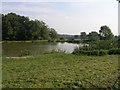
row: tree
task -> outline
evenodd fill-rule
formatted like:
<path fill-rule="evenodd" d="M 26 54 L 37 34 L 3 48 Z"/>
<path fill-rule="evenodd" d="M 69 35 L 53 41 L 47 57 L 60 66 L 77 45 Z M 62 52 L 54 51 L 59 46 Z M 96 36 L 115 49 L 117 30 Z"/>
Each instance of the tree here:
<path fill-rule="evenodd" d="M 50 34 L 49 32 L 50 38 L 53 42 L 55 39 L 58 39 L 58 35 L 56 31 L 52 28 L 50 28 Z"/>
<path fill-rule="evenodd" d="M 55 36 L 57 32 L 54 30 L 51 31 L 48 27 L 49 26 L 45 24 L 45 22 L 37 20 L 38 19 L 32 20 L 30 20 L 29 17 L 21 16 L 14 13 L 9 13 L 5 15 L 3 13 L 2 16 L 2 39 L 5 40 L 37 40 L 41 39 L 44 40 L 49 40 L 50 38 L 50 37 L 54 38 L 52 37 L 56 37 L 58 36 Z M 51 32 L 52 34 L 53 36 L 52 35 L 51 37 Z"/>
<path fill-rule="evenodd" d="M 41 25 L 41 34 L 40 32 L 41 39 L 46 40 L 48 40 L 50 38 L 49 33 L 49 29 L 47 25 L 44 23 L 46 22 L 40 21 Z"/>
<path fill-rule="evenodd" d="M 28 17 L 20 16 L 19 17 L 18 24 L 17 28 L 18 26 L 17 35 L 16 36 L 17 40 L 29 40 L 28 33 L 29 35 L 29 28 L 30 30 L 29 25 L 29 18 Z"/>
<path fill-rule="evenodd" d="M 105 25 L 106 26 L 101 26 L 100 31 L 99 29 L 100 37 L 103 41 L 104 40 L 108 40 L 112 39 L 113 35 L 110 28 L 109 27 Z"/>
<path fill-rule="evenodd" d="M 2 25 L 3 33 L 2 31 L 3 36 L 7 36 L 5 38 L 6 39 L 12 40 L 17 38 L 15 38 L 16 35 L 17 25 L 18 27 L 17 23 L 18 25 L 17 20 L 18 18 L 15 13 L 10 13 L 7 15 L 3 15 L 2 17 L 3 23 L 3 27 Z M 2 38 L 4 39 L 4 37 Z"/>
<path fill-rule="evenodd" d="M 99 34 L 97 32 L 93 31 L 90 33 L 89 33 L 88 37 L 90 38 L 88 39 L 94 41 L 99 40 Z"/>
<path fill-rule="evenodd" d="M 86 32 L 81 32 L 80 38 L 83 40 L 87 39 L 87 37 Z"/>

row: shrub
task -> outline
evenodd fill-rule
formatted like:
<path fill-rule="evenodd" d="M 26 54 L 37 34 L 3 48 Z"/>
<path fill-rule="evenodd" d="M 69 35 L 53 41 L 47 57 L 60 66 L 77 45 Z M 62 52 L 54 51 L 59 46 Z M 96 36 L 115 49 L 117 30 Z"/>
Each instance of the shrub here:
<path fill-rule="evenodd" d="M 83 51 L 85 52 L 85 55 L 90 55 L 88 56 L 92 55 L 97 56 L 102 56 L 107 54 L 107 51 L 103 50 L 91 50 L 87 51 Z"/>
<path fill-rule="evenodd" d="M 98 56 L 102 56 L 107 54 L 107 50 L 84 50 L 77 48 L 75 48 L 72 54 L 79 55 L 89 55 L 87 56 L 93 55 Z"/>
<path fill-rule="evenodd" d="M 110 49 L 108 52 L 109 55 L 116 54 L 120 54 L 120 48 L 113 48 L 115 49 Z"/>
<path fill-rule="evenodd" d="M 92 55 L 98 56 L 99 55 L 99 51 L 97 50 L 96 50 L 89 51 L 91 56 Z"/>
<path fill-rule="evenodd" d="M 100 50 L 99 52 L 99 56 L 106 55 L 107 55 L 108 51 L 106 50 Z"/>

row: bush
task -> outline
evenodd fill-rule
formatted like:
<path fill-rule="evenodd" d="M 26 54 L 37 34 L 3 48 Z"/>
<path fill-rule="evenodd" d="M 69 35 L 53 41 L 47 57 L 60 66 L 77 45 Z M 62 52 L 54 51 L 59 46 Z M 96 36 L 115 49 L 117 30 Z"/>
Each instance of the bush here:
<path fill-rule="evenodd" d="M 87 53 L 84 54 L 97 56 L 102 56 L 107 54 L 107 51 L 103 50 L 93 50 L 89 51 L 83 51 Z"/>
<path fill-rule="evenodd" d="M 82 50 L 78 48 L 74 49 L 74 50 L 72 54 L 79 55 L 85 55 L 92 56 L 90 55 L 98 56 L 102 56 L 107 54 L 107 50 Z"/>
<path fill-rule="evenodd" d="M 115 49 L 110 49 L 108 52 L 109 55 L 116 54 L 120 54 L 120 48 L 113 48 Z"/>
<path fill-rule="evenodd" d="M 106 50 L 100 50 L 99 52 L 99 56 L 107 55 L 108 51 Z"/>
<path fill-rule="evenodd" d="M 89 42 L 89 46 L 91 46 L 88 48 L 95 49 L 101 49 L 108 50 L 112 48 L 117 48 L 119 46 L 118 43 L 119 45 L 118 41 L 108 40 L 102 40 L 98 41 L 93 41 Z"/>
<path fill-rule="evenodd" d="M 79 55 L 86 55 L 91 56 L 89 55 L 101 56 L 109 54 L 110 55 L 115 54 L 113 55 L 118 54 L 120 54 L 120 49 L 116 49 L 104 50 L 85 50 L 75 49 L 72 54 Z"/>
<path fill-rule="evenodd" d="M 101 56 L 109 54 L 110 55 L 115 54 L 113 55 L 117 54 L 120 54 L 120 48 L 112 48 L 111 46 L 112 49 L 109 49 L 110 47 L 108 48 L 101 48 L 100 46 L 100 48 L 96 46 L 96 44 L 91 43 L 93 44 L 89 46 L 77 47 L 74 49 L 73 54 L 78 55 L 86 55 L 91 56 L 89 55 Z M 101 45 L 101 44 L 100 43 L 100 45 Z M 100 49 L 100 50 L 99 51 L 99 49 Z"/>
<path fill-rule="evenodd" d="M 97 50 L 91 50 L 93 51 L 89 51 L 89 55 L 93 55 L 98 56 L 99 55 L 99 51 Z"/>

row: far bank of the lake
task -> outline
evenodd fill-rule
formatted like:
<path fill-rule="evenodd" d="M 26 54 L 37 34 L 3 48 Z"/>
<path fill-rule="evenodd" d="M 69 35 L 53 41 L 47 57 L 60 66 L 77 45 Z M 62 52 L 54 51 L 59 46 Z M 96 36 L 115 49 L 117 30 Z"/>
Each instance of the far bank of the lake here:
<path fill-rule="evenodd" d="M 16 43 L 27 42 L 31 42 L 29 43 L 34 42 L 32 43 L 37 42 L 48 42 L 48 40 L 32 40 L 34 41 L 30 40 L 20 41 L 4 41 L 6 40 L 2 41 L 2 43 Z"/>

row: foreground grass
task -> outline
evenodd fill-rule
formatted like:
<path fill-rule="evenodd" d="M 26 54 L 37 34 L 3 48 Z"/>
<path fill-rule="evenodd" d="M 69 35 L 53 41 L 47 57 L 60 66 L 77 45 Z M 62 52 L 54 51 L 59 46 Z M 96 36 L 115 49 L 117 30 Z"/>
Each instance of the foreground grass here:
<path fill-rule="evenodd" d="M 49 54 L 42 54 L 36 57 L 26 58 L 11 59 L 9 58 L 3 58 L 3 88 L 9 87 L 10 88 L 35 88 L 55 88 L 59 87 L 68 88 L 91 88 L 89 87 L 100 88 L 117 87 L 118 69 L 118 57 L 117 55 L 105 56 L 102 57 L 98 56 L 76 56 L 71 54 L 57 53 L 51 53 Z"/>

